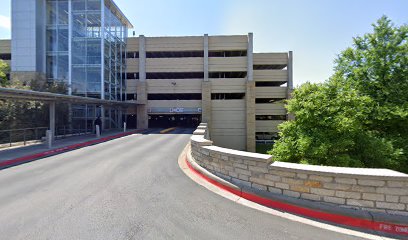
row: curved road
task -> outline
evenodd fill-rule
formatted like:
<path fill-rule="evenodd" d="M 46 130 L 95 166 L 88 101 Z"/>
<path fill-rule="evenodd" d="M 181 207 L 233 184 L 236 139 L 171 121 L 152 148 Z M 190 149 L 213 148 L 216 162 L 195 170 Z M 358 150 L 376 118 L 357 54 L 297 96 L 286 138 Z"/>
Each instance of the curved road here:
<path fill-rule="evenodd" d="M 182 172 L 177 163 L 178 156 L 187 143 L 192 130 L 178 130 L 178 134 L 138 134 L 92 146 L 0 171 L 0 239 L 7 239 L 152 239 L 300 239 L 304 240 L 333 239 L 359 239 L 295 222 L 268 214 L 240 205 L 211 192 L 195 183 Z"/>

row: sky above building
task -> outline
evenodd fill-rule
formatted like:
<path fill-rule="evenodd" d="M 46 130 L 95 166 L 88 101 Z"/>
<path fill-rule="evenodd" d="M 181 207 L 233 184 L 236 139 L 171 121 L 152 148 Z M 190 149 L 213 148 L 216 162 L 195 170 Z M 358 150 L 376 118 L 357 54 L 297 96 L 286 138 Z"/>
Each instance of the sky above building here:
<path fill-rule="evenodd" d="M 329 78 L 333 72 L 333 61 L 341 51 L 352 45 L 352 38 L 372 31 L 372 24 L 383 15 L 387 15 L 396 25 L 408 24 L 408 0 L 277 0 L 151 0 L 147 1 L 135 0 L 115 0 L 115 2 L 133 24 L 135 28 L 129 32 L 130 37 L 134 30 L 136 35 L 155 36 L 177 36 L 200 35 L 207 33 L 211 35 L 228 35 L 254 33 L 254 52 L 284 52 L 292 50 L 294 54 L 294 84 L 299 85 L 305 82 L 321 82 Z M 0 39 L 10 39 L 10 0 L 0 0 Z"/>

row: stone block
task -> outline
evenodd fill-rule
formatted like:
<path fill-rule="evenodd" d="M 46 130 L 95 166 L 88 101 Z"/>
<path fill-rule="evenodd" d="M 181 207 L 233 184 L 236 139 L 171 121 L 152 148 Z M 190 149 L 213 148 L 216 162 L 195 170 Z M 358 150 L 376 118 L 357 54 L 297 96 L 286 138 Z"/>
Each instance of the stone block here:
<path fill-rule="evenodd" d="M 275 184 L 275 183 L 266 179 L 262 178 L 250 177 L 250 179 L 249 179 L 251 182 L 263 185 L 270 186 L 274 186 Z"/>
<path fill-rule="evenodd" d="M 249 181 L 249 176 L 241 174 L 238 174 L 238 178 L 245 181 Z"/>
<path fill-rule="evenodd" d="M 302 185 L 291 185 L 290 187 L 290 191 L 291 190 L 298 192 L 304 193 L 308 193 L 310 192 L 310 188 Z"/>
<path fill-rule="evenodd" d="M 405 210 L 405 204 L 397 203 L 378 202 L 376 202 L 376 207 L 379 208 L 387 209 L 398 210 Z"/>
<path fill-rule="evenodd" d="M 370 186 L 379 187 L 385 186 L 385 181 L 379 180 L 363 179 L 359 179 L 358 181 L 358 185 L 366 186 Z"/>
<path fill-rule="evenodd" d="M 254 188 L 260 190 L 267 191 L 268 187 L 267 189 L 267 186 L 254 183 L 252 183 L 252 188 Z"/>
<path fill-rule="evenodd" d="M 310 191 L 311 193 L 322 196 L 333 196 L 335 195 L 335 191 L 333 190 L 324 189 L 320 188 L 311 188 Z"/>
<path fill-rule="evenodd" d="M 243 160 L 243 163 L 247 165 L 254 166 L 256 166 L 256 161 L 250 160 Z"/>
<path fill-rule="evenodd" d="M 408 195 L 408 188 L 396 188 L 385 187 L 381 188 L 377 188 L 376 192 L 379 193 L 390 195 L 400 195 L 398 196 L 404 195 L 402 196 Z"/>
<path fill-rule="evenodd" d="M 309 178 L 311 180 L 319 181 L 322 182 L 326 182 L 328 183 L 333 181 L 333 177 L 325 176 L 314 175 L 310 175 Z"/>
<path fill-rule="evenodd" d="M 375 187 L 363 186 L 353 185 L 351 189 L 352 191 L 359 192 L 364 193 L 362 192 L 370 193 L 374 193 L 376 192 L 376 188 Z"/>
<path fill-rule="evenodd" d="M 324 202 L 327 202 L 341 205 L 346 203 L 345 202 L 346 200 L 344 198 L 334 197 L 324 196 L 323 199 Z"/>
<path fill-rule="evenodd" d="M 229 160 L 228 156 L 222 155 L 221 154 L 221 159 L 227 161 Z"/>
<path fill-rule="evenodd" d="M 288 190 L 289 189 L 289 185 L 285 183 L 280 183 L 276 182 L 275 185 L 276 188 L 284 189 Z"/>
<path fill-rule="evenodd" d="M 399 196 L 390 195 L 386 195 L 386 202 L 398 203 L 399 201 Z"/>
<path fill-rule="evenodd" d="M 250 166 L 248 167 L 250 171 L 254 172 L 267 173 L 268 173 L 268 169 L 263 167 L 254 166 Z"/>
<path fill-rule="evenodd" d="M 309 200 L 318 201 L 322 200 L 321 199 L 321 196 L 313 194 L 306 193 L 302 193 L 301 196 L 301 198 Z"/>
<path fill-rule="evenodd" d="M 341 190 L 346 191 L 351 189 L 352 185 L 336 183 L 324 183 L 323 186 L 323 188 L 331 189 L 336 190 Z"/>
<path fill-rule="evenodd" d="M 403 203 L 404 203 L 408 204 L 408 196 L 401 196 L 400 198 L 400 202 Z"/>
<path fill-rule="evenodd" d="M 298 198 L 300 197 L 300 193 L 293 191 L 287 190 L 283 190 L 283 195 L 285 195 L 291 197 Z"/>
<path fill-rule="evenodd" d="M 387 186 L 390 187 L 405 187 L 405 183 L 402 181 L 387 181 Z"/>
<path fill-rule="evenodd" d="M 385 196 L 383 194 L 367 193 L 363 193 L 362 195 L 362 199 L 366 200 L 379 201 L 383 201 L 385 200 Z"/>
<path fill-rule="evenodd" d="M 304 183 L 304 181 L 302 180 L 298 180 L 296 179 L 283 177 L 281 181 L 284 183 L 288 183 L 290 185 L 303 185 Z"/>
<path fill-rule="evenodd" d="M 345 178 L 335 177 L 334 181 L 337 183 L 345 184 L 349 184 L 353 185 L 357 184 L 357 180 L 355 179 L 349 178 Z"/>
<path fill-rule="evenodd" d="M 268 191 L 272 193 L 281 194 L 282 194 L 282 189 L 277 188 L 273 187 L 268 187 Z"/>
<path fill-rule="evenodd" d="M 301 173 L 297 173 L 296 176 L 297 178 L 302 179 L 307 179 L 308 177 L 308 175 L 306 174 Z"/>
<path fill-rule="evenodd" d="M 235 168 L 235 172 L 239 174 L 243 174 L 249 176 L 251 175 L 251 172 L 248 170 L 241 169 L 239 168 Z"/>
<path fill-rule="evenodd" d="M 309 181 L 305 181 L 304 184 L 305 186 L 310 187 L 316 188 L 320 188 L 322 187 L 322 183 L 318 181 L 313 181 L 307 180 Z"/>
<path fill-rule="evenodd" d="M 346 203 L 347 205 L 363 207 L 374 207 L 374 202 L 372 201 L 364 200 L 348 199 L 347 198 Z"/>
<path fill-rule="evenodd" d="M 346 198 L 357 199 L 361 199 L 361 195 L 363 194 L 356 192 L 339 191 L 336 191 L 335 196 L 337 197 Z"/>
<path fill-rule="evenodd" d="M 230 176 L 234 178 L 238 178 L 238 174 L 232 171 L 231 171 L 227 174 Z"/>
<path fill-rule="evenodd" d="M 269 174 L 265 174 L 264 176 L 266 180 L 267 179 L 275 182 L 279 182 L 281 181 L 281 177 L 279 176 Z"/>
<path fill-rule="evenodd" d="M 273 175 L 277 175 L 283 177 L 296 177 L 296 173 L 292 172 L 288 172 L 284 171 L 273 170 L 269 169 L 269 173 Z"/>
<path fill-rule="evenodd" d="M 233 167 L 239 168 L 242 169 L 248 169 L 248 166 L 246 164 L 234 163 L 233 162 Z"/>

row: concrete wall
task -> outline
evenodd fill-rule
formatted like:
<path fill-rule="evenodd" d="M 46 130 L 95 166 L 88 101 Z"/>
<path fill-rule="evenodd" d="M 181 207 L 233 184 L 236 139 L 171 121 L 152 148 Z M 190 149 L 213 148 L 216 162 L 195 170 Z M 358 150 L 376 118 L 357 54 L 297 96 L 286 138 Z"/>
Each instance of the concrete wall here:
<path fill-rule="evenodd" d="M 272 156 L 268 155 L 245 152 L 214 146 L 212 141 L 204 138 L 211 134 L 206 127 L 199 127 L 191 138 L 191 155 L 198 164 L 226 180 L 244 187 L 253 188 L 278 194 L 282 194 L 290 197 L 337 205 L 341 207 L 391 213 L 391 214 L 408 215 L 408 175 L 387 169 L 368 169 L 314 166 L 280 162 L 272 162 Z"/>

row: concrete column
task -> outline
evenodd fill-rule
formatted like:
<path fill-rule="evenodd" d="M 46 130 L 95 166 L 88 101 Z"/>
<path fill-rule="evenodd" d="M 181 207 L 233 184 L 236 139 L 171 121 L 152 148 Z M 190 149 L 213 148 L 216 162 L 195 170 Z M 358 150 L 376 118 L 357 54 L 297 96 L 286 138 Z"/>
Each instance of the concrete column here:
<path fill-rule="evenodd" d="M 139 81 L 141 82 L 145 82 L 146 80 L 146 53 L 145 40 L 146 42 L 144 35 L 140 35 L 139 38 Z"/>
<path fill-rule="evenodd" d="M 55 137 L 55 102 L 50 102 L 49 105 L 49 129 L 51 132 L 51 141 L 53 141 Z"/>
<path fill-rule="evenodd" d="M 208 54 L 209 50 L 209 39 L 208 34 L 205 34 L 204 37 L 204 78 L 202 84 L 202 122 L 208 123 L 207 124 L 207 125 L 211 133 L 211 83 L 209 79 L 209 58 Z"/>
<path fill-rule="evenodd" d="M 209 81 L 209 39 L 208 34 L 205 34 L 204 37 L 204 81 Z"/>
<path fill-rule="evenodd" d="M 287 99 L 290 99 L 292 94 L 293 88 L 293 52 L 289 50 L 288 61 L 287 69 L 288 73 L 287 91 Z M 287 119 L 290 120 L 294 120 L 295 118 L 293 114 L 287 114 Z"/>
<path fill-rule="evenodd" d="M 249 81 L 253 81 L 253 33 L 248 33 L 248 41 L 247 58 L 247 80 Z"/>
<path fill-rule="evenodd" d="M 246 150 L 250 152 L 255 152 L 256 150 L 255 134 L 256 132 L 255 109 L 255 83 L 253 77 L 253 33 L 249 33 L 248 36 L 247 62 L 247 72 L 246 95 Z"/>
<path fill-rule="evenodd" d="M 137 105 L 137 128 L 140 129 L 146 129 L 148 128 L 148 124 L 147 101 L 147 93 L 146 70 L 146 48 L 145 44 L 146 40 L 144 36 L 140 34 L 139 39 L 139 80 L 137 84 L 137 100 L 143 105 Z"/>
<path fill-rule="evenodd" d="M 256 150 L 256 144 L 255 140 L 256 130 L 255 107 L 255 81 L 248 81 L 246 84 L 246 132 L 247 148 L 246 150 L 250 152 L 255 152 Z"/>

